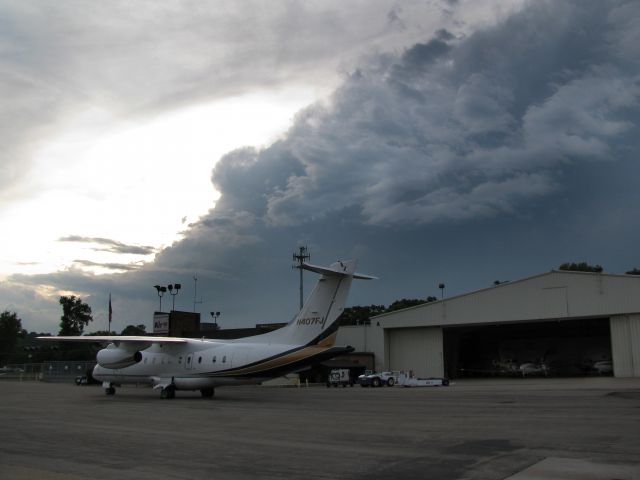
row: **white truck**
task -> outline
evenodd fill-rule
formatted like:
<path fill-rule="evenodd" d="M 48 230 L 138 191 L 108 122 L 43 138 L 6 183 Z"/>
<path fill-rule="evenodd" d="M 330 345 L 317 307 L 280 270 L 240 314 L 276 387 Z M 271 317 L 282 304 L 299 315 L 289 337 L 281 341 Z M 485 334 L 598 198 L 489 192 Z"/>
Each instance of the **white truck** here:
<path fill-rule="evenodd" d="M 344 387 L 349 386 L 353 387 L 353 382 L 351 378 L 349 369 L 334 369 L 330 371 L 327 383 L 327 387 L 342 385 Z"/>

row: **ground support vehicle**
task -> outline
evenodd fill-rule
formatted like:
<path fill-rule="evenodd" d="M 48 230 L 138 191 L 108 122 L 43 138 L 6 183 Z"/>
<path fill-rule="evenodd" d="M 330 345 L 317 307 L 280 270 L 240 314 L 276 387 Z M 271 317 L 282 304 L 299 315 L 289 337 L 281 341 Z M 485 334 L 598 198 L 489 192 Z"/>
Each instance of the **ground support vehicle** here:
<path fill-rule="evenodd" d="M 397 383 L 400 372 L 396 371 L 388 371 L 379 373 L 373 372 L 366 372 L 358 377 L 358 383 L 363 387 L 379 387 L 385 385 L 391 387 Z"/>
<path fill-rule="evenodd" d="M 419 378 L 405 372 L 400 372 L 397 384 L 404 387 L 417 387 L 440 386 L 449 386 L 449 380 L 445 378 L 439 378 L 435 377 L 427 378 Z"/>
<path fill-rule="evenodd" d="M 342 387 L 346 387 L 348 385 L 353 387 L 353 381 L 351 377 L 349 369 L 333 369 L 330 373 L 327 383 L 327 387 L 337 387 L 338 385 L 342 385 Z"/>

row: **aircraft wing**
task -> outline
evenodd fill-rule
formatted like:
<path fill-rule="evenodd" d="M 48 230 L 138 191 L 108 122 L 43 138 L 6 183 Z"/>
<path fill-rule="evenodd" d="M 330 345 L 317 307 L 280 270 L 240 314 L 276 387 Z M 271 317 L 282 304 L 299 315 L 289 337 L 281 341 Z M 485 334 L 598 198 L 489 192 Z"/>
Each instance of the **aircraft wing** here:
<path fill-rule="evenodd" d="M 101 336 L 93 336 L 88 335 L 84 336 L 42 336 L 36 337 L 40 340 L 51 341 L 73 342 L 106 343 L 113 343 L 117 344 L 122 343 L 150 344 L 155 343 L 174 343 L 181 344 L 188 343 L 190 339 L 175 337 L 143 336 L 119 336 L 115 335 Z"/>

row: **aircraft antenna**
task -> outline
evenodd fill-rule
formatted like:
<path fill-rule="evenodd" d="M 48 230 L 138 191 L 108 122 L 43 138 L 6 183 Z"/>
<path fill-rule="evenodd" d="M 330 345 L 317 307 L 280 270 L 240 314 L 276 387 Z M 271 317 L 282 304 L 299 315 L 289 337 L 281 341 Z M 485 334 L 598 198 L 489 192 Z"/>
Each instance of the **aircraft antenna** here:
<path fill-rule="evenodd" d="M 299 297 L 300 309 L 302 309 L 304 300 L 303 291 L 303 272 L 302 265 L 306 259 L 310 259 L 310 253 L 308 253 L 308 246 L 300 246 L 298 253 L 293 252 L 293 261 L 298 264 L 291 267 L 299 269 L 300 275 Z"/>

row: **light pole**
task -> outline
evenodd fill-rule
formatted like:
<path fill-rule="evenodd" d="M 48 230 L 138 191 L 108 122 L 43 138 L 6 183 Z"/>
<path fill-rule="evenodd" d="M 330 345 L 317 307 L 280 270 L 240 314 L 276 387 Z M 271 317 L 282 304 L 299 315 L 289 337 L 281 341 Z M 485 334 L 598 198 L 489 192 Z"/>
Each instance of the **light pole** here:
<path fill-rule="evenodd" d="M 175 310 L 175 297 L 179 292 L 181 288 L 181 284 L 178 283 L 174 285 L 170 284 L 167 286 L 169 292 L 172 296 L 172 311 Z"/>
<path fill-rule="evenodd" d="M 154 287 L 157 291 L 159 298 L 159 312 L 162 312 L 162 297 L 167 290 L 167 288 L 163 286 L 157 285 L 154 286 Z"/>
<path fill-rule="evenodd" d="M 214 321 L 214 329 L 217 330 L 218 328 L 217 322 L 217 318 L 220 316 L 220 312 L 219 311 L 217 312 L 210 312 L 211 315 Z"/>
<path fill-rule="evenodd" d="M 441 288 L 441 299 L 443 299 L 444 293 L 445 285 L 444 283 L 440 283 L 438 287 L 440 290 Z"/>

